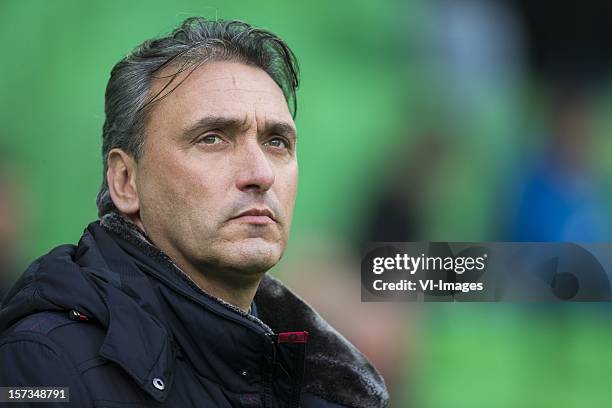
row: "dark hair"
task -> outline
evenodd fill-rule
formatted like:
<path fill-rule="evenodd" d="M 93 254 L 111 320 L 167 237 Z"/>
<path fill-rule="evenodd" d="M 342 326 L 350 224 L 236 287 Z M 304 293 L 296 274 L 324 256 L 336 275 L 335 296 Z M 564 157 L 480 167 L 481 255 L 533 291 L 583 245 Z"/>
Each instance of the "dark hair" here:
<path fill-rule="evenodd" d="M 105 122 L 103 128 L 102 154 L 103 158 L 103 181 L 96 200 L 99 217 L 116 209 L 111 199 L 106 178 L 108 154 L 113 147 L 123 149 L 137 160 L 143 155 L 144 131 L 148 113 L 152 104 L 166 96 L 179 86 L 192 72 L 207 61 L 237 61 L 260 68 L 269 74 L 282 90 L 294 117 L 297 111 L 296 89 L 299 83 L 299 70 L 296 57 L 286 43 L 275 34 L 240 21 L 210 20 L 199 17 L 190 17 L 167 36 L 145 41 L 114 66 L 106 89 L 105 100 Z M 168 83 L 154 95 L 150 95 L 151 83 L 154 78 L 168 78 Z M 171 75 L 155 75 L 166 67 L 177 68 Z M 188 71 L 180 82 L 176 81 L 179 74 Z"/>

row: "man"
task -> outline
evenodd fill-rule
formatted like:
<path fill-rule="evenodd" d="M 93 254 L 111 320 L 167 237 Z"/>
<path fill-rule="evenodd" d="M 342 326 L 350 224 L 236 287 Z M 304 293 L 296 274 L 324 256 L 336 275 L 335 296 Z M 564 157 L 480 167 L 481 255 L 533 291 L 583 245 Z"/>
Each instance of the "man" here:
<path fill-rule="evenodd" d="M 241 22 L 190 18 L 167 37 L 146 41 L 113 68 L 106 92 L 106 119 L 103 130 L 104 180 L 98 198 L 100 220 L 89 225 L 77 246 L 62 245 L 34 262 L 9 293 L 0 315 L 0 386 L 67 386 L 72 406 L 239 407 L 386 407 L 388 397 L 383 380 L 367 359 L 297 296 L 265 272 L 280 260 L 287 242 L 297 186 L 296 130 L 293 119 L 298 75 L 296 59 L 285 43 L 273 34 Z"/>

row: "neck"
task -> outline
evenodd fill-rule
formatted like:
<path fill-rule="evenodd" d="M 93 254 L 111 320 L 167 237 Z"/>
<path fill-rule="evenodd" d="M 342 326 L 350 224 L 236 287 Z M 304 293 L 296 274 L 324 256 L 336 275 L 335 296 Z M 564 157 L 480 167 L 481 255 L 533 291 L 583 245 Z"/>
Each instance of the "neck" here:
<path fill-rule="evenodd" d="M 177 264 L 185 273 L 200 289 L 241 309 L 246 312 L 248 312 L 260 282 L 265 273 L 263 272 L 254 276 L 247 278 L 234 271 L 230 270 L 217 271 L 216 273 L 205 273 L 198 269 L 187 266 L 177 262 Z"/>

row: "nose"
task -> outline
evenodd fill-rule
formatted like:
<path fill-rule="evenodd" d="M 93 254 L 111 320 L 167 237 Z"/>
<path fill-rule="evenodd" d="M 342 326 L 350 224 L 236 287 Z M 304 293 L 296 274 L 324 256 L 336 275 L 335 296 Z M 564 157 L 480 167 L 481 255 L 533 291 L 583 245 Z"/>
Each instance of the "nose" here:
<path fill-rule="evenodd" d="M 257 141 L 248 141 L 243 147 L 242 154 L 238 155 L 237 160 L 238 173 L 236 179 L 236 186 L 240 191 L 264 192 L 270 189 L 275 180 L 275 174 L 271 162 Z"/>

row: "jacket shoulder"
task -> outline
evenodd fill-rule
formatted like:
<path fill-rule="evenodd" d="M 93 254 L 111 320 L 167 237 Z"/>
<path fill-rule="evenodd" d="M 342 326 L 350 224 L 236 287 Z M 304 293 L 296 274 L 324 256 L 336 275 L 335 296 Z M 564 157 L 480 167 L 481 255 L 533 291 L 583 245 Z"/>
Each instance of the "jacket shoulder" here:
<path fill-rule="evenodd" d="M 51 353 L 64 360 L 67 366 L 80 373 L 87 369 L 107 361 L 97 356 L 105 336 L 105 331 L 102 327 L 90 322 L 82 322 L 71 320 L 66 312 L 45 311 L 32 314 L 23 318 L 14 324 L 0 336 L 0 352 L 4 353 L 7 349 L 26 348 L 35 353 L 24 360 L 23 364 L 33 364 L 40 354 Z M 45 359 L 41 359 L 40 364 L 44 363 Z"/>
<path fill-rule="evenodd" d="M 46 340 L 44 344 L 57 350 L 61 350 L 62 354 L 78 367 L 84 363 L 93 359 L 97 356 L 105 337 L 105 330 L 100 326 L 94 323 L 71 320 L 67 311 L 43 311 L 26 316 L 14 324 L 0 336 L 0 347 L 6 343 L 19 338 L 36 342 L 41 338 Z"/>
<path fill-rule="evenodd" d="M 136 401 L 140 404 L 148 404 L 145 394 L 120 366 L 98 355 L 106 336 L 106 329 L 94 321 L 74 321 L 69 318 L 67 312 L 41 312 L 26 317 L 14 324 L 0 336 L 0 386 L 11 385 L 43 385 L 70 386 L 70 403 L 74 396 L 79 403 L 73 406 L 92 406 L 96 404 L 107 404 L 113 401 Z"/>
<path fill-rule="evenodd" d="M 44 312 L 31 315 L 17 322 L 0 336 L 0 386 L 30 386 L 53 387 L 68 387 L 70 406 L 91 406 L 91 401 L 86 387 L 81 379 L 79 366 L 69 354 L 67 349 L 56 342 L 52 335 L 57 330 L 74 326 L 70 320 L 61 318 L 54 313 Z M 64 402 L 59 406 L 67 406 Z"/>
<path fill-rule="evenodd" d="M 10 327 L 4 334 L 5 335 L 27 332 L 35 332 L 47 335 L 55 329 L 65 325 L 77 323 L 69 318 L 67 313 L 56 311 L 44 311 L 42 312 L 34 313 L 19 320 Z"/>

